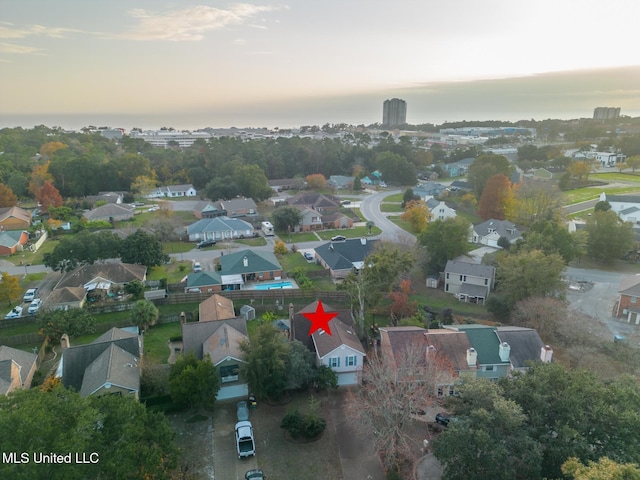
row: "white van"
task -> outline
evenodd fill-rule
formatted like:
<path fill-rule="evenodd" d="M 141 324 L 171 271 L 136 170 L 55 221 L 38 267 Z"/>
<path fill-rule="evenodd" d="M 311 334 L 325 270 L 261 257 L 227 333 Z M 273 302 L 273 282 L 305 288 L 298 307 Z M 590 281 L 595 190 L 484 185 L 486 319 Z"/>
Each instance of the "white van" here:
<path fill-rule="evenodd" d="M 200 263 L 198 262 L 194 262 L 193 269 L 194 273 L 197 273 L 202 271 L 202 268 Z"/>

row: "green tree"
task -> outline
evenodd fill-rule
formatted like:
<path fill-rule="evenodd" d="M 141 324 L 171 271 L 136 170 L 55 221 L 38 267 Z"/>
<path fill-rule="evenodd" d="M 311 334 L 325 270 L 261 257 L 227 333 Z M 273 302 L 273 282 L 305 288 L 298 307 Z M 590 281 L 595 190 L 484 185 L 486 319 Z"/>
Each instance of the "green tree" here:
<path fill-rule="evenodd" d="M 565 265 L 561 256 L 557 254 L 546 255 L 539 250 L 526 251 L 507 254 L 499 257 L 496 274 L 498 300 L 504 300 L 507 310 L 510 310 L 517 301 L 534 296 L 553 296 L 563 291 L 563 286 L 561 275 Z M 496 305 L 489 302 L 489 309 L 494 312 Z"/>
<path fill-rule="evenodd" d="M 125 285 L 124 289 L 126 293 L 131 295 L 135 298 L 141 298 L 144 292 L 144 284 L 140 280 L 134 279 Z"/>
<path fill-rule="evenodd" d="M 0 304 L 5 304 L 10 305 L 20 297 L 21 289 L 19 282 L 18 276 L 10 275 L 6 272 L 2 272 L 1 276 L 0 287 Z"/>
<path fill-rule="evenodd" d="M 405 208 L 405 205 L 410 202 L 414 200 L 419 200 L 421 199 L 419 195 L 414 194 L 414 192 L 412 188 L 407 188 L 409 189 L 406 189 L 403 195 L 402 207 Z"/>
<path fill-rule="evenodd" d="M 122 246 L 121 260 L 125 263 L 140 264 L 148 266 L 146 267 L 158 266 L 168 262 L 170 257 L 163 252 L 162 243 L 155 237 L 141 230 L 138 230 L 124 239 Z"/>
<path fill-rule="evenodd" d="M 606 201 L 599 201 L 595 204 L 594 209 L 595 212 L 602 211 L 606 211 L 611 210 L 611 206 L 609 202 L 605 200 Z"/>
<path fill-rule="evenodd" d="M 487 154 L 478 157 L 473 161 L 469 167 L 467 178 L 469 183 L 473 186 L 475 194 L 479 198 L 482 194 L 488 179 L 497 174 L 502 174 L 510 178 L 512 167 L 507 158 L 501 155 Z"/>
<path fill-rule="evenodd" d="M 594 259 L 609 262 L 622 257 L 626 253 L 633 248 L 635 240 L 631 223 L 621 221 L 615 212 L 611 211 L 599 211 L 587 218 L 586 229 L 588 234 L 587 245 L 587 254 Z"/>
<path fill-rule="evenodd" d="M 264 172 L 258 165 L 241 165 L 234 172 L 234 182 L 238 187 L 240 191 L 240 194 L 253 199 L 257 202 L 263 201 L 271 196 L 272 191 Z"/>
<path fill-rule="evenodd" d="M 191 352 L 190 354 L 180 356 L 171 367 L 169 378 L 169 387 L 173 401 L 179 404 L 193 408 L 202 406 L 203 407 L 212 408 L 220 388 L 221 380 L 215 367 L 208 356 L 199 361 Z"/>
<path fill-rule="evenodd" d="M 285 338 L 277 330 L 272 324 L 262 324 L 257 328 L 251 342 L 245 341 L 240 346 L 245 363 L 241 367 L 241 371 L 247 380 L 251 391 L 259 398 L 278 400 L 283 396 L 289 377 L 287 369 L 287 364 L 289 353 L 289 348 Z"/>
<path fill-rule="evenodd" d="M 44 264 L 56 271 L 71 271 L 79 265 L 88 264 L 92 264 L 96 261 L 120 256 L 122 242 L 119 236 L 111 231 L 103 231 L 95 233 L 86 230 L 80 232 L 74 236 L 67 237 L 63 237 L 51 252 L 44 253 L 43 262 Z"/>
<path fill-rule="evenodd" d="M 640 155 L 635 155 L 628 158 L 627 157 L 626 163 L 629 168 L 631 168 L 633 173 L 639 168 L 640 168 Z"/>
<path fill-rule="evenodd" d="M 580 248 L 578 242 L 579 238 L 576 234 L 569 233 L 568 229 L 558 220 L 551 220 L 541 219 L 532 224 L 530 230 L 523 235 L 524 238 L 517 240 L 514 251 L 522 251 L 539 250 L 547 254 L 558 253 L 567 264 L 580 255 Z"/>
<path fill-rule="evenodd" d="M 589 461 L 587 465 L 582 464 L 577 458 L 572 457 L 563 464 L 561 469 L 563 474 L 575 480 L 640 480 L 640 469 L 637 464 L 625 463 L 627 464 L 621 464 L 606 457 L 602 457 L 596 461 Z"/>
<path fill-rule="evenodd" d="M 363 265 L 358 271 L 351 271 L 337 289 L 345 291 L 349 294 L 351 305 L 351 312 L 360 338 L 364 340 L 365 315 L 366 309 L 374 308 L 391 289 L 398 280 L 401 274 L 410 271 L 413 264 L 413 256 L 411 252 L 406 252 L 387 244 L 383 244 L 364 260 Z"/>
<path fill-rule="evenodd" d="M 429 273 L 435 274 L 444 270 L 447 261 L 455 258 L 468 252 L 470 248 L 468 241 L 470 224 L 460 216 L 455 218 L 442 220 L 439 219 L 429 223 L 426 228 L 419 236 L 418 241 L 426 250 L 428 257 L 428 267 Z"/>
<path fill-rule="evenodd" d="M 146 331 L 147 329 L 155 324 L 159 316 L 159 312 L 156 306 L 152 302 L 145 300 L 138 300 L 134 305 L 130 312 L 130 317 L 133 324 L 139 327 L 141 331 Z"/>
<path fill-rule="evenodd" d="M 530 437 L 526 416 L 518 404 L 501 396 L 495 384 L 485 380 L 478 382 L 465 382 L 460 388 L 460 396 L 465 400 L 465 409 L 456 410 L 458 421 L 450 422 L 448 428 L 433 442 L 434 455 L 444 464 L 443 479 L 448 480 L 471 478 L 479 480 L 494 480 L 531 479 L 540 477 L 540 465 L 542 457 L 542 446 Z M 471 390 L 480 389 L 476 392 Z"/>
<path fill-rule="evenodd" d="M 272 214 L 272 219 L 275 230 L 281 232 L 293 231 L 302 221 L 302 214 L 297 208 L 290 206 L 282 206 L 275 209 Z"/>
<path fill-rule="evenodd" d="M 354 191 L 361 191 L 362 189 L 362 185 L 361 180 L 359 176 L 355 176 L 353 184 L 353 187 L 352 187 Z"/>
<path fill-rule="evenodd" d="M 316 373 L 313 368 L 313 357 L 308 348 L 299 341 L 295 340 L 289 344 L 288 354 L 286 362 L 288 374 L 286 388 L 290 390 L 297 389 L 307 386 L 313 381 Z"/>
<path fill-rule="evenodd" d="M 93 333 L 95 330 L 95 319 L 87 310 L 79 308 L 74 308 L 67 310 L 51 310 L 38 313 L 39 333 L 47 337 L 51 343 L 55 344 L 59 343 L 63 334 L 67 334 L 70 339 L 80 336 Z"/>

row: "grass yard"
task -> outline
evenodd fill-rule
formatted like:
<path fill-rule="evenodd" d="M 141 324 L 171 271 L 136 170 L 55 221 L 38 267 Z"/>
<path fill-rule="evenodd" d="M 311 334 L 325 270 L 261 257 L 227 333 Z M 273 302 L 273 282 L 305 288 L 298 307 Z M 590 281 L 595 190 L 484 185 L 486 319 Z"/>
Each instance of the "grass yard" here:
<path fill-rule="evenodd" d="M 604 186 L 588 187 L 562 192 L 565 199 L 565 203 L 569 205 L 595 199 L 603 192 L 613 195 L 626 194 L 635 194 L 640 193 L 640 185 L 636 186 L 624 187 L 610 187 Z"/>
<path fill-rule="evenodd" d="M 296 243 L 316 241 L 319 240 L 313 232 L 301 232 L 299 233 L 284 233 L 278 234 L 279 239 L 286 243 Z"/>
<path fill-rule="evenodd" d="M 190 251 L 196 248 L 194 244 L 186 242 L 182 242 L 176 241 L 178 242 L 163 242 L 162 244 L 163 248 L 163 252 L 167 254 L 181 253 L 185 253 Z"/>
<path fill-rule="evenodd" d="M 589 175 L 589 178 L 605 181 L 627 182 L 636 183 L 640 183 L 640 173 L 620 173 L 609 172 L 605 173 L 593 173 Z"/>
<path fill-rule="evenodd" d="M 170 264 L 152 267 L 147 271 L 147 280 L 159 280 L 166 278 L 168 283 L 177 283 L 187 274 L 191 273 L 192 263 L 191 261 L 175 261 Z"/>
<path fill-rule="evenodd" d="M 167 364 L 170 351 L 168 347 L 168 340 L 173 337 L 178 337 L 182 335 L 180 322 L 174 322 L 154 326 L 147 331 L 144 336 L 144 354 L 150 359 L 160 364 Z"/>
<path fill-rule="evenodd" d="M 323 268 L 319 265 L 314 262 L 309 262 L 303 257 L 301 253 L 296 252 L 296 253 L 290 252 L 278 258 L 283 268 L 283 271 L 288 272 L 293 272 L 294 268 L 301 267 L 308 271 L 322 270 Z"/>
<path fill-rule="evenodd" d="M 245 239 L 241 239 L 235 240 L 235 243 L 241 244 L 243 245 L 255 247 L 268 245 L 267 244 L 267 240 L 263 237 L 254 237 L 256 238 Z"/>
<path fill-rule="evenodd" d="M 21 262 L 28 265 L 43 264 L 43 258 L 46 253 L 51 253 L 59 242 L 58 240 L 47 239 L 37 252 L 24 251 L 4 258 L 17 266 L 20 266 Z"/>
<path fill-rule="evenodd" d="M 384 198 L 382 202 L 394 202 L 401 203 L 403 200 L 404 193 L 399 193 L 391 195 L 390 195 Z"/>
<path fill-rule="evenodd" d="M 369 236 L 368 232 L 368 228 L 365 226 L 359 226 L 348 229 L 328 230 L 318 231 L 316 232 L 322 240 L 329 240 L 333 237 L 337 235 L 342 235 L 348 238 L 358 238 L 365 237 Z M 372 235 L 378 235 L 382 232 L 380 228 L 374 226 L 372 229 Z"/>
<path fill-rule="evenodd" d="M 413 235 L 416 233 L 412 231 L 412 227 L 410 222 L 405 220 L 400 219 L 400 217 L 388 217 L 388 220 L 392 221 L 395 224 L 404 230 Z"/>
<path fill-rule="evenodd" d="M 380 209 L 382 212 L 393 213 L 400 212 L 404 212 L 404 208 L 402 207 L 400 203 L 381 203 L 380 205 Z"/>

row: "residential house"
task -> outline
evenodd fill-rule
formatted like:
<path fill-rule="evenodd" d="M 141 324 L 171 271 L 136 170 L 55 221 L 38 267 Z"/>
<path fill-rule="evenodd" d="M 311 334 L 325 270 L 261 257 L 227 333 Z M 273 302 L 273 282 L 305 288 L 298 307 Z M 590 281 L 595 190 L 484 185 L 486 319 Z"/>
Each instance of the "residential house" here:
<path fill-rule="evenodd" d="M 306 231 L 320 230 L 323 228 L 323 224 L 322 217 L 321 213 L 317 211 L 312 208 L 301 205 L 296 205 L 294 208 L 298 209 L 301 213 L 302 219 L 299 225 L 295 227 L 295 232 L 301 231 L 305 232 Z"/>
<path fill-rule="evenodd" d="M 413 194 L 419 196 L 421 200 L 425 200 L 430 197 L 439 196 L 445 191 L 445 186 L 439 183 L 433 182 L 422 182 L 413 188 Z"/>
<path fill-rule="evenodd" d="M 476 159 L 472 158 L 467 158 L 455 162 L 442 164 L 441 167 L 447 174 L 447 176 L 452 177 L 457 177 L 466 175 L 468 171 L 469 165 Z"/>
<path fill-rule="evenodd" d="M 189 197 L 193 197 L 197 196 L 197 192 L 192 184 L 186 184 L 182 185 L 173 185 L 158 187 L 153 191 L 144 197 L 151 198 L 170 198 Z"/>
<path fill-rule="evenodd" d="M 316 258 L 323 267 L 330 270 L 331 276 L 335 279 L 344 278 L 354 269 L 359 270 L 363 265 L 366 257 L 372 253 L 378 240 L 369 240 L 365 237 L 358 239 L 348 239 L 338 242 L 328 242 L 315 248 Z"/>
<path fill-rule="evenodd" d="M 220 275 L 218 272 L 210 271 L 199 271 L 201 272 L 192 273 L 187 276 L 186 279 L 185 293 L 212 293 L 222 291 L 222 280 Z"/>
<path fill-rule="evenodd" d="M 27 231 L 14 230 L 9 231 L 0 231 L 0 256 L 7 256 L 23 250 L 29 239 L 29 235 Z"/>
<path fill-rule="evenodd" d="M 280 179 L 268 180 L 269 186 L 277 193 L 285 190 L 294 189 L 301 189 L 305 187 L 306 183 L 303 178 L 289 178 L 287 179 Z"/>
<path fill-rule="evenodd" d="M 338 189 L 352 189 L 355 178 L 354 176 L 331 175 L 327 182 L 327 186 Z"/>
<path fill-rule="evenodd" d="M 218 400 L 224 400 L 238 398 L 245 398 L 249 395 L 247 383 L 240 371 L 240 366 L 245 363 L 240 347 L 241 342 L 249 341 L 245 317 L 218 318 L 230 312 L 225 308 L 218 308 L 212 319 L 205 321 L 201 317 L 199 322 L 182 322 L 183 353 L 187 354 L 193 353 L 197 359 L 203 359 L 208 355 L 220 376 L 221 386 L 216 398 Z M 203 303 L 208 302 L 218 295 L 214 295 Z"/>
<path fill-rule="evenodd" d="M 322 223 L 324 228 L 329 229 L 333 229 L 350 228 L 354 225 L 353 219 L 344 214 L 340 212 L 333 212 L 322 215 Z"/>
<path fill-rule="evenodd" d="M 124 197 L 124 192 L 99 192 L 98 195 L 89 195 L 84 198 L 93 205 L 99 202 L 106 204 L 108 203 L 113 204 L 122 204 Z"/>
<path fill-rule="evenodd" d="M 541 180 L 555 180 L 560 178 L 566 171 L 566 167 L 554 166 L 548 166 L 544 167 L 538 168 L 532 170 L 533 178 Z"/>
<path fill-rule="evenodd" d="M 466 191 L 471 191 L 474 189 L 473 188 L 469 182 L 457 180 L 451 183 L 449 187 L 451 191 L 459 191 L 457 190 Z"/>
<path fill-rule="evenodd" d="M 79 286 L 77 287 L 67 287 L 55 288 L 46 299 L 45 304 L 46 308 L 52 310 L 68 310 L 74 308 L 81 308 L 85 305 L 87 291 L 84 287 Z"/>
<path fill-rule="evenodd" d="M 432 220 L 445 220 L 450 218 L 454 218 L 458 215 L 455 210 L 447 205 L 444 201 L 437 200 L 432 196 L 428 196 L 430 197 L 426 197 L 426 204 L 432 216 Z"/>
<path fill-rule="evenodd" d="M 223 216 L 231 217 L 231 218 L 257 215 L 257 206 L 254 200 L 250 198 L 235 198 L 230 200 L 220 200 L 213 202 L 207 201 L 199 202 L 194 208 L 194 215 L 198 218 L 213 218 Z"/>
<path fill-rule="evenodd" d="M 608 195 L 603 192 L 598 199 L 601 201 L 607 201 L 611 206 L 611 210 L 617 214 L 622 221 L 629 222 L 634 224 L 640 222 L 640 195 Z"/>
<path fill-rule="evenodd" d="M 192 224 L 187 227 L 187 233 L 189 241 L 212 240 L 221 241 L 242 238 L 254 237 L 254 230 L 251 224 L 242 220 L 225 216 L 212 218 L 203 218 Z"/>
<path fill-rule="evenodd" d="M 3 345 L 0 345 L 0 394 L 5 395 L 17 389 L 29 389 L 35 372 L 37 368 L 37 355 L 33 353 L 28 352 Z"/>
<path fill-rule="evenodd" d="M 142 337 L 137 334 L 137 328 L 128 329 L 112 328 L 89 344 L 74 346 L 63 345 L 62 357 L 58 366 L 57 374 L 65 387 L 75 389 L 84 397 L 116 394 L 124 396 L 129 396 L 138 399 L 140 388 L 140 358 L 143 351 L 142 342 Z"/>
<path fill-rule="evenodd" d="M 445 278 L 445 292 L 455 295 L 460 301 L 467 303 L 474 303 L 483 304 L 485 303 L 491 289 L 493 289 L 495 281 L 495 267 L 486 265 L 449 260 L 446 265 L 444 274 Z"/>
<path fill-rule="evenodd" d="M 427 329 L 408 325 L 407 327 L 380 327 L 380 349 L 394 365 L 400 376 L 405 372 L 422 382 L 431 382 L 430 386 L 433 390 L 433 394 L 441 397 L 455 394 L 455 387 L 461 377 L 475 376 L 477 368 L 475 362 L 469 363 L 467 353 L 471 346 L 465 333 L 441 329 Z"/>
<path fill-rule="evenodd" d="M 305 192 L 291 197 L 287 199 L 288 205 L 295 206 L 300 206 L 307 207 L 322 213 L 327 213 L 337 211 L 340 207 L 340 199 L 332 195 L 325 195 L 315 192 Z"/>
<path fill-rule="evenodd" d="M 469 364 L 473 363 L 474 358 L 477 367 L 476 374 L 476 378 L 483 378 L 496 379 L 508 376 L 510 369 L 510 346 L 505 342 L 501 342 L 494 327 L 477 324 L 445 326 L 445 329 L 466 333 L 471 347 L 469 354 Z"/>
<path fill-rule="evenodd" d="M 535 329 L 511 326 L 497 326 L 496 333 L 503 349 L 509 347 L 509 354 L 510 370 L 523 372 L 529 369 L 532 363 L 540 361 L 547 363 L 552 361 L 553 349 L 544 343 Z"/>
<path fill-rule="evenodd" d="M 206 300 L 200 303 L 199 308 L 199 322 L 223 320 L 236 317 L 232 300 L 217 294 L 214 294 Z"/>
<path fill-rule="evenodd" d="M 310 321 L 302 314 L 315 312 L 319 301 L 315 301 L 294 314 L 292 303 L 289 307 L 291 331 L 291 338 L 300 341 L 314 353 L 316 366 L 327 365 L 336 373 L 339 386 L 358 385 L 361 380 L 361 373 L 366 353 L 357 335 L 349 310 L 335 310 L 329 305 L 323 303 L 323 307 L 326 312 L 335 312 L 339 314 L 329 322 L 330 334 L 322 330 L 318 330 L 309 335 Z"/>
<path fill-rule="evenodd" d="M 121 205 L 114 203 L 108 203 L 89 211 L 83 212 L 83 217 L 88 221 L 105 221 L 109 222 L 130 220 L 134 215 L 134 209 L 128 206 Z"/>
<path fill-rule="evenodd" d="M 611 167 L 626 160 L 626 155 L 619 153 L 608 152 L 586 151 L 577 151 L 573 154 L 573 158 L 577 160 L 589 159 L 593 159 L 603 167 Z"/>
<path fill-rule="evenodd" d="M 618 300 L 615 309 L 617 318 L 625 319 L 629 323 L 640 325 L 640 273 L 633 275 L 626 275 L 622 277 L 618 291 Z"/>
<path fill-rule="evenodd" d="M 0 230 L 6 231 L 13 230 L 28 230 L 31 225 L 32 217 L 30 212 L 17 206 L 7 207 L 0 208 Z"/>
<path fill-rule="evenodd" d="M 146 278 L 147 267 L 143 265 L 122 263 L 110 263 L 86 265 L 78 267 L 72 271 L 65 274 L 56 285 L 55 289 L 67 287 L 82 287 L 87 290 L 94 288 L 100 283 L 103 288 L 112 288 L 120 290 L 128 283 L 134 280 L 138 280 L 144 282 Z"/>
<path fill-rule="evenodd" d="M 504 220 L 489 219 L 484 222 L 473 226 L 469 241 L 473 243 L 477 243 L 493 247 L 499 247 L 498 242 L 501 237 L 506 238 L 510 244 L 514 244 L 522 235 L 515 225 L 511 222 Z"/>
<path fill-rule="evenodd" d="M 220 268 L 219 272 L 222 284 L 229 290 L 239 290 L 244 283 L 251 281 L 278 280 L 282 278 L 282 267 L 275 256 L 272 252 L 248 250 L 248 249 L 225 255 L 220 258 Z"/>

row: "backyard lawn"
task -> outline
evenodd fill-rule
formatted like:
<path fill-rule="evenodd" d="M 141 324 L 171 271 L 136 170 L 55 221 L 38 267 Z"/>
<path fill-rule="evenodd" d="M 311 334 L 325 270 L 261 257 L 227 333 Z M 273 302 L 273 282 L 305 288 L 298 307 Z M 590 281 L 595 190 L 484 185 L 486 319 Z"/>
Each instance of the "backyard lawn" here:
<path fill-rule="evenodd" d="M 380 211 L 383 212 L 391 213 L 404 212 L 404 208 L 402 207 L 400 203 L 381 203 L 380 207 Z"/>
<path fill-rule="evenodd" d="M 192 265 L 192 261 L 175 261 L 170 264 L 152 267 L 148 269 L 147 276 L 147 280 L 159 280 L 166 278 L 168 283 L 178 283 L 185 276 L 191 272 Z"/>
<path fill-rule="evenodd" d="M 329 240 L 333 237 L 337 235 L 342 235 L 348 238 L 358 238 L 365 237 L 369 236 L 368 229 L 366 226 L 359 226 L 347 229 L 329 230 L 317 231 L 318 236 L 323 240 Z M 378 235 L 382 232 L 380 228 L 373 226 L 371 235 Z"/>
<path fill-rule="evenodd" d="M 382 202 L 394 202 L 401 203 L 403 200 L 404 193 L 399 193 L 391 195 L 390 195 L 384 198 Z"/>
<path fill-rule="evenodd" d="M 22 252 L 2 258 L 11 262 L 17 266 L 21 266 L 21 262 L 27 265 L 43 264 L 43 258 L 46 253 L 51 253 L 59 242 L 58 240 L 53 240 L 49 238 L 44 243 L 38 251 L 34 253 L 26 250 Z"/>
<path fill-rule="evenodd" d="M 611 187 L 603 186 L 587 187 L 563 192 L 563 197 L 564 195 L 566 205 L 597 199 L 602 192 L 613 195 L 628 194 L 640 194 L 640 185 L 636 186 L 622 187 Z"/>
<path fill-rule="evenodd" d="M 160 364 L 167 364 L 170 351 L 168 347 L 168 342 L 170 338 L 179 337 L 182 335 L 180 322 L 174 322 L 154 326 L 147 331 L 144 336 L 144 354 L 153 362 Z"/>
<path fill-rule="evenodd" d="M 299 253 L 290 252 L 278 258 L 283 268 L 283 271 L 289 272 L 293 272 L 294 268 L 301 267 L 308 271 L 315 271 L 324 269 L 319 265 L 314 262 L 309 262 Z"/>
<path fill-rule="evenodd" d="M 593 173 L 589 175 L 589 178 L 594 179 L 606 181 L 615 181 L 635 183 L 640 183 L 640 173 L 620 173 L 608 172 L 606 173 Z"/>

